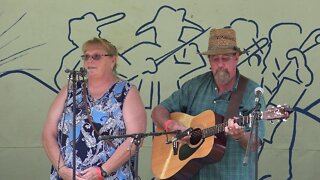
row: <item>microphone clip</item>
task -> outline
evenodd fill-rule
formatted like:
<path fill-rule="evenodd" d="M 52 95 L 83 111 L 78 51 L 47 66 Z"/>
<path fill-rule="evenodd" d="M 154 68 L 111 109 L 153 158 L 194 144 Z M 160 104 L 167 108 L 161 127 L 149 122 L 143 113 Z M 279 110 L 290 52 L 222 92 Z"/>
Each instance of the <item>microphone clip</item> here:
<path fill-rule="evenodd" d="M 184 131 L 182 133 L 181 131 L 177 133 L 175 137 L 170 141 L 173 142 L 174 142 L 179 140 L 187 136 L 192 135 L 190 134 L 194 131 L 193 130 L 192 128 L 189 128 Z"/>

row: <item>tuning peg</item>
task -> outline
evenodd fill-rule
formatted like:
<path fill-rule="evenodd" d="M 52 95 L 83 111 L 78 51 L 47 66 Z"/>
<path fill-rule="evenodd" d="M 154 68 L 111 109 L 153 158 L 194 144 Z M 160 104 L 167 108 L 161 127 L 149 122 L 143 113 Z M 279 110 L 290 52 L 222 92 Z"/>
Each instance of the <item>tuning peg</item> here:
<path fill-rule="evenodd" d="M 286 119 L 282 119 L 282 121 L 286 122 L 288 120 Z"/>

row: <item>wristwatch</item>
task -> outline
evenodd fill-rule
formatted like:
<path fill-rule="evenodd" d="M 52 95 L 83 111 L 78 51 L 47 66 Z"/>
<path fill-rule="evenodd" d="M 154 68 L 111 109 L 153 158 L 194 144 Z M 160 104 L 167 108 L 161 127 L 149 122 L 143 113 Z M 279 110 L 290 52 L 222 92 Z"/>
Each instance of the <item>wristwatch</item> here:
<path fill-rule="evenodd" d="M 100 166 L 101 176 L 103 177 L 107 177 L 108 174 L 107 173 L 102 167 L 103 166 Z"/>

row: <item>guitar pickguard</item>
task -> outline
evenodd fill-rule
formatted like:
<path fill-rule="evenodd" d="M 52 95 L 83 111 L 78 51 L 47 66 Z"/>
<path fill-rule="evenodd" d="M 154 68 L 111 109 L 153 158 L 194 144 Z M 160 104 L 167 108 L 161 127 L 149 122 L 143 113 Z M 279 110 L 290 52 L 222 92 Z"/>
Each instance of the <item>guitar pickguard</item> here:
<path fill-rule="evenodd" d="M 202 139 L 200 143 L 196 146 L 194 147 L 190 147 L 189 144 L 185 144 L 180 147 L 179 152 L 179 158 L 181 161 L 186 159 L 188 158 L 198 150 L 200 146 L 204 143 L 205 139 Z"/>

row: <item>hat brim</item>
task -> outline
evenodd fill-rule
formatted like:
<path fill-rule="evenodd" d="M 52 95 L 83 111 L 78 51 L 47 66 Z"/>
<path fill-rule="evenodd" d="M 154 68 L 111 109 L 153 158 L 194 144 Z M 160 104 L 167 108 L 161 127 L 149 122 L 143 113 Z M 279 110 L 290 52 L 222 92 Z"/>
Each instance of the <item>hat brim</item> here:
<path fill-rule="evenodd" d="M 199 53 L 202 55 L 216 55 L 227 54 L 239 52 L 239 55 L 241 55 L 248 52 L 249 51 L 241 51 L 240 48 L 236 47 L 232 47 L 234 48 L 220 48 L 210 49 L 204 52 Z"/>

